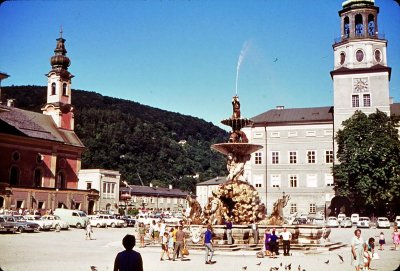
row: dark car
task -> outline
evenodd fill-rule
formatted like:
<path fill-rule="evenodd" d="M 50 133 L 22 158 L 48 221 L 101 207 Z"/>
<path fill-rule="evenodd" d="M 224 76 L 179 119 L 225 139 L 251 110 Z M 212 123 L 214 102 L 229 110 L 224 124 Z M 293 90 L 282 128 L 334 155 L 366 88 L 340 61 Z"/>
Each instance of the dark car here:
<path fill-rule="evenodd" d="M 128 227 L 131 226 L 129 227 L 134 227 L 135 225 L 136 220 L 135 222 L 135 220 L 127 216 L 115 215 L 113 216 L 117 219 L 125 220 L 124 221 Z"/>
<path fill-rule="evenodd" d="M 4 218 L 7 222 L 14 223 L 17 229 L 17 232 L 21 232 L 19 233 L 26 232 L 30 232 L 39 231 L 39 229 L 40 225 L 36 223 L 23 220 L 22 216 L 4 216 Z"/>
<path fill-rule="evenodd" d="M 292 225 L 298 225 L 307 224 L 307 220 L 306 218 L 298 217 L 294 219 L 292 223 Z"/>
<path fill-rule="evenodd" d="M 8 232 L 15 233 L 17 229 L 14 223 L 9 223 L 11 222 L 6 221 L 4 217 L 0 217 L 0 232 Z"/>

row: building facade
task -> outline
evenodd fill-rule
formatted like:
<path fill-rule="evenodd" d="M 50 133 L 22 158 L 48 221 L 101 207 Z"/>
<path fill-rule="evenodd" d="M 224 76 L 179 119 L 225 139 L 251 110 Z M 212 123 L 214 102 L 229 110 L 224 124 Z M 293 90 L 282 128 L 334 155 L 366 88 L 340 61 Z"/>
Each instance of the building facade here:
<path fill-rule="evenodd" d="M 393 104 L 389 96 L 389 85 L 391 68 L 387 66 L 387 59 L 386 50 L 387 42 L 378 31 L 378 19 L 379 7 L 374 6 L 374 0 L 349 0 L 342 3 L 342 11 L 339 11 L 341 36 L 333 45 L 334 63 L 334 70 L 330 72 L 333 82 L 334 102 L 333 106 L 315 108 L 286 109 L 281 106 L 251 118 L 255 123 L 250 127 L 242 128 L 251 143 L 262 145 L 263 149 L 253 154 L 251 160 L 245 165 L 245 176 L 252 185 L 256 187 L 260 194 L 262 201 L 266 203 L 267 211 L 271 211 L 274 202 L 285 193 L 289 194 L 291 198 L 287 207 L 283 210 L 285 215 L 304 213 L 330 212 L 325 209 L 330 205 L 330 200 L 334 197 L 332 167 L 335 162 L 336 150 L 335 136 L 338 130 L 342 128 L 342 122 L 352 116 L 357 109 L 367 114 L 374 113 L 378 109 L 390 115 L 398 115 L 399 104 Z"/>
<path fill-rule="evenodd" d="M 226 177 L 217 177 L 197 184 L 196 187 L 196 199 L 199 203 L 202 208 L 204 208 L 208 202 L 209 197 L 211 197 L 212 193 L 212 192 L 216 190 L 220 184 L 222 184 L 226 182 Z"/>
<path fill-rule="evenodd" d="M 66 56 L 65 41 L 61 36 L 57 40 L 55 55 L 51 57 L 51 70 L 47 75 L 48 80 L 47 99 L 46 105 L 42 108 L 43 114 L 15 108 L 10 102 L 8 107 L 0 104 L 0 207 L 7 209 L 36 209 L 42 212 L 49 209 L 62 208 L 78 209 L 91 212 L 98 198 L 98 192 L 94 190 L 78 190 L 78 173 L 81 167 L 81 156 L 84 146 L 74 131 L 74 125 L 71 101 L 71 82 L 72 76 L 68 70 L 71 60 Z"/>
<path fill-rule="evenodd" d="M 118 211 L 119 196 L 120 180 L 120 173 L 117 171 L 101 169 L 80 169 L 78 177 L 79 175 L 78 189 L 85 190 L 95 189 L 95 190 L 99 191 L 99 199 L 94 207 L 94 212 L 117 213 Z"/>

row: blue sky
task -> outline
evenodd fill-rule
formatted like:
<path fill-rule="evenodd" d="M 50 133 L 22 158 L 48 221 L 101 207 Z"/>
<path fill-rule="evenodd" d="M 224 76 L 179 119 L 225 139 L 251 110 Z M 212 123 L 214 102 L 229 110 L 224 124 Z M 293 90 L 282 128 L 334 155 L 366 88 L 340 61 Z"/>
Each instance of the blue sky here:
<path fill-rule="evenodd" d="M 197 117 L 223 127 L 219 122 L 231 115 L 231 99 L 236 91 L 236 75 L 239 56 L 243 50 L 243 58 L 240 66 L 237 92 L 241 102 L 242 116 L 249 118 L 281 105 L 289 108 L 327 106 L 333 104 L 332 81 L 329 73 L 333 67 L 333 42 L 340 34 L 340 20 L 338 13 L 342 6 L 342 0 L 226 0 L 165 0 L 105 1 L 12 1 L 3 3 L 0 7 L 0 71 L 8 73 L 11 77 L 2 82 L 2 86 L 15 85 L 47 85 L 45 74 L 51 69 L 49 62 L 56 44 L 61 25 L 71 63 L 69 70 L 73 75 L 72 88 L 97 92 L 105 95 L 134 101 L 150 106 Z M 378 19 L 380 33 L 384 33 L 388 43 L 388 62 L 392 70 L 390 93 L 396 102 L 400 102 L 400 7 L 394 0 L 376 0 L 374 4 L 380 7 Z"/>

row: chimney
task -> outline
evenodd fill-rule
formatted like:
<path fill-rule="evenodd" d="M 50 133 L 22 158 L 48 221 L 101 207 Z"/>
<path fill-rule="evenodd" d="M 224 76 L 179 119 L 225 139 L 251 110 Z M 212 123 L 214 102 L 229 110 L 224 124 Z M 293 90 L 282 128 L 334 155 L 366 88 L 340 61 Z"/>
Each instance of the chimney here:
<path fill-rule="evenodd" d="M 172 184 L 169 184 L 169 190 L 172 190 L 173 189 Z"/>
<path fill-rule="evenodd" d="M 153 187 L 153 184 L 151 183 L 150 182 L 149 187 Z"/>
<path fill-rule="evenodd" d="M 283 105 L 278 105 L 280 106 L 276 106 L 276 109 L 281 110 L 285 108 Z"/>
<path fill-rule="evenodd" d="M 14 107 L 14 99 L 7 99 L 7 106 L 10 107 Z"/>

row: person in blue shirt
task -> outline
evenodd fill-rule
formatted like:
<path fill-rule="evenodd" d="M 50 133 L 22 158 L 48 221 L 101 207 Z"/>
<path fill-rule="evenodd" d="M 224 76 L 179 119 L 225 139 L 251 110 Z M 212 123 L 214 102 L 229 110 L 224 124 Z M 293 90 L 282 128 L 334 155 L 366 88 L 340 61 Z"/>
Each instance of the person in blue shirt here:
<path fill-rule="evenodd" d="M 205 256 L 205 263 L 208 264 L 214 264 L 215 262 L 216 261 L 212 261 L 213 253 L 214 255 L 213 242 L 213 235 L 211 225 L 209 225 L 211 224 L 207 225 L 207 230 L 205 231 L 204 238 L 204 244 L 206 253 Z"/>
<path fill-rule="evenodd" d="M 233 226 L 231 221 L 230 218 L 227 218 L 225 222 L 226 230 L 227 239 L 228 245 L 231 245 L 233 243 L 232 234 L 232 226 Z"/>

